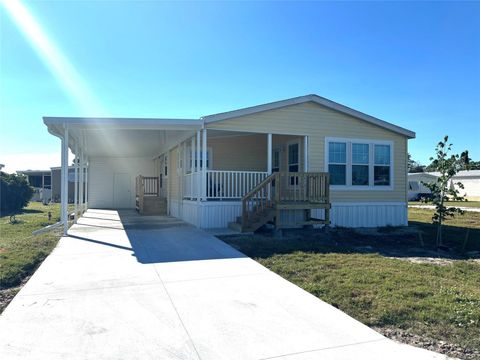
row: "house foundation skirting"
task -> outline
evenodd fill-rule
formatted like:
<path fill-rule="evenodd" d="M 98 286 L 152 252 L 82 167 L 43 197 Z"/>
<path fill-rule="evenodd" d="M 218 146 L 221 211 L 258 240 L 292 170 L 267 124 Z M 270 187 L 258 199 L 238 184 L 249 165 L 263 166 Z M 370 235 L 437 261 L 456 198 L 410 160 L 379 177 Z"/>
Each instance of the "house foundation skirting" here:
<path fill-rule="evenodd" d="M 405 202 L 366 202 L 350 203 L 334 202 L 330 213 L 331 221 L 331 226 L 358 227 L 406 226 L 408 224 L 407 205 Z M 234 222 L 237 216 L 241 216 L 242 209 L 240 201 L 216 201 L 200 202 L 188 200 L 179 201 L 177 200 L 170 200 L 170 214 L 200 228 L 227 228 L 229 222 Z M 305 213 L 301 210 L 286 210 L 282 212 L 282 220 L 293 220 L 287 222 L 293 222 L 297 219 L 302 218 Z M 312 217 L 323 218 L 323 210 L 317 209 L 312 211 Z"/>

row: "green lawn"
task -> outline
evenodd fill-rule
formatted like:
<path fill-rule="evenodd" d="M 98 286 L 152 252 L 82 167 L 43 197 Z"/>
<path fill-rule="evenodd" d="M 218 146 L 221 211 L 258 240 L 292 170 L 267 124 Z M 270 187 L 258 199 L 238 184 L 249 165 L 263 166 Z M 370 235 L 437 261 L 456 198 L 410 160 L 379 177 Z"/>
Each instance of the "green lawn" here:
<path fill-rule="evenodd" d="M 415 263 L 404 257 L 422 250 L 429 256 L 439 254 L 431 248 L 434 243 L 432 227 L 426 222 L 431 216 L 431 210 L 409 209 L 411 223 L 425 231 L 425 248 L 420 249 L 417 237 L 396 235 L 397 229 L 383 228 L 374 236 L 357 233 L 346 229 L 333 229 L 330 234 L 304 233 L 300 235 L 292 233 L 283 239 L 277 239 L 264 235 L 224 237 L 224 240 L 278 274 L 370 326 L 402 329 L 434 340 L 441 340 L 471 349 L 480 350 L 480 262 L 473 260 L 444 260 L 441 265 L 429 263 Z M 469 213 L 463 217 L 448 222 L 447 236 L 450 242 L 463 241 L 466 226 L 472 229 L 470 250 L 480 248 L 480 214 Z M 391 253 L 394 249 L 402 255 L 393 257 Z M 451 258 L 463 255 L 451 253 Z"/>
<path fill-rule="evenodd" d="M 54 223 L 59 220 L 60 204 L 45 205 L 35 202 L 31 202 L 28 207 L 21 212 L 15 215 L 16 222 L 11 224 L 9 215 L 2 215 L 0 218 L 0 289 L 4 289 L 18 286 L 23 280 L 34 272 L 37 267 L 54 248 L 60 236 L 59 230 L 37 236 L 32 236 L 33 231 Z M 48 212 L 51 211 L 52 217 L 50 221 L 48 219 Z"/>
<path fill-rule="evenodd" d="M 461 207 L 471 207 L 480 208 L 480 201 L 466 201 L 462 202 L 446 202 L 446 205 L 450 206 Z M 433 205 L 430 203 L 424 203 L 420 201 L 411 201 L 407 204 L 412 205 Z"/>

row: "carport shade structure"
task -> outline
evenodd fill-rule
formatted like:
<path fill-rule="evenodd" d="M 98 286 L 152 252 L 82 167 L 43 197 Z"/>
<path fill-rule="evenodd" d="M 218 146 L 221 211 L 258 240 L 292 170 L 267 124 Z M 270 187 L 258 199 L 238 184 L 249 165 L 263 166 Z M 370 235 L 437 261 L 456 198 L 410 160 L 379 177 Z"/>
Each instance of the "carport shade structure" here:
<path fill-rule="evenodd" d="M 61 222 L 64 228 L 64 234 L 67 235 L 68 229 L 68 180 L 69 148 L 75 156 L 74 165 L 76 169 L 76 181 L 80 182 L 74 197 L 75 211 L 75 220 L 88 209 L 88 201 L 89 195 L 88 178 L 89 160 L 93 157 L 111 157 L 122 158 L 126 161 L 130 158 L 138 156 L 154 158 L 163 152 L 167 151 L 178 143 L 197 133 L 198 137 L 203 126 L 203 120 L 189 119 L 141 118 L 93 118 L 71 117 L 44 117 L 43 120 L 49 132 L 61 140 Z M 83 194 L 82 182 L 85 175 L 85 194 Z"/>

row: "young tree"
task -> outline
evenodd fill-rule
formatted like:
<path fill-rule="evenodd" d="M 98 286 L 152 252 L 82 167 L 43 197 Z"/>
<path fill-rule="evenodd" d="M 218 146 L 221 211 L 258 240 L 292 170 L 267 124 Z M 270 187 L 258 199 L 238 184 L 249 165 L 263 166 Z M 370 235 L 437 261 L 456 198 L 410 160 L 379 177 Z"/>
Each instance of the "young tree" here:
<path fill-rule="evenodd" d="M 422 182 L 431 191 L 432 197 L 426 200 L 426 202 L 432 202 L 435 207 L 435 212 L 432 218 L 433 223 L 437 225 L 437 235 L 436 240 L 437 246 L 442 246 L 442 224 L 444 220 L 450 217 L 454 217 L 457 213 L 462 214 L 464 213 L 460 208 L 445 206 L 446 201 L 466 201 L 457 188 L 464 189 L 462 182 L 453 183 L 452 179 L 458 171 L 462 169 L 464 165 L 464 156 L 456 154 L 450 155 L 452 143 L 448 143 L 448 136 L 445 136 L 443 140 L 438 143 L 435 150 L 436 156 L 429 159 L 433 162 L 429 165 L 436 171 L 440 173 L 440 175 L 435 182 L 426 183 Z"/>

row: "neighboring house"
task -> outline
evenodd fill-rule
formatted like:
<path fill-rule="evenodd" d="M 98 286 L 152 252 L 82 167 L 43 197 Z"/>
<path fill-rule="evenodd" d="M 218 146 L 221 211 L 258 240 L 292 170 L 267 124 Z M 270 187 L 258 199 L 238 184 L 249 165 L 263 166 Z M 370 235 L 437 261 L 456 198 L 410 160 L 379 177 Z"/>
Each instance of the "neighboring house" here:
<path fill-rule="evenodd" d="M 0 164 L 0 171 L 6 166 L 4 164 Z"/>
<path fill-rule="evenodd" d="M 476 201 L 480 200 L 480 170 L 461 170 L 452 178 L 450 186 L 455 186 L 457 190 L 459 190 L 461 196 L 465 196 L 466 199 L 472 201 Z M 408 182 L 409 186 L 408 197 L 409 200 L 416 200 L 423 195 L 427 195 L 432 192 L 422 183 L 429 183 L 435 181 L 440 176 L 440 172 L 424 172 L 422 173 L 412 173 L 408 174 Z M 461 182 L 465 188 L 462 189 L 455 185 L 456 182 Z"/>
<path fill-rule="evenodd" d="M 61 167 L 51 167 L 52 189 L 52 202 L 60 202 L 61 198 Z M 75 185 L 75 170 L 74 166 L 70 166 L 68 172 L 68 203 L 74 203 Z"/>
<path fill-rule="evenodd" d="M 51 174 L 50 170 L 24 170 L 22 171 L 17 171 L 17 175 L 18 174 L 26 176 L 28 183 L 33 187 L 34 191 L 31 201 L 38 202 L 42 202 L 45 204 L 49 203 L 52 199 Z"/>
<path fill-rule="evenodd" d="M 430 183 L 436 181 L 440 173 L 434 172 L 422 172 L 418 173 L 408 173 L 408 201 L 420 200 L 422 196 L 427 196 L 431 194 L 430 189 L 423 184 L 426 183 Z"/>
<path fill-rule="evenodd" d="M 64 117 L 44 117 L 49 132 L 62 139 L 63 169 L 68 163 L 68 147 L 82 159 L 80 166 L 88 171 L 86 197 L 89 208 L 133 209 L 144 200 L 159 199 L 158 209 L 202 228 L 223 228 L 241 216 L 248 221 L 251 229 L 269 216 L 290 225 L 316 224 L 315 219 L 329 220 L 332 225 L 352 227 L 372 227 L 390 225 L 407 225 L 407 141 L 416 136 L 413 132 L 315 95 L 309 95 L 204 117 L 197 119 L 74 118 Z M 330 219 L 324 219 L 327 214 L 331 202 Z"/>
<path fill-rule="evenodd" d="M 457 188 L 461 194 L 466 194 L 466 198 L 471 201 L 480 201 L 480 170 L 466 170 L 462 171 L 459 171 L 454 178 L 454 182 L 461 182 L 465 188 L 461 189 Z"/>

